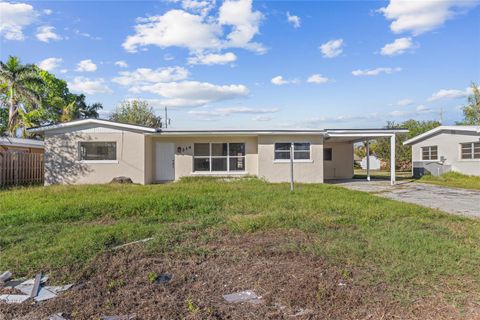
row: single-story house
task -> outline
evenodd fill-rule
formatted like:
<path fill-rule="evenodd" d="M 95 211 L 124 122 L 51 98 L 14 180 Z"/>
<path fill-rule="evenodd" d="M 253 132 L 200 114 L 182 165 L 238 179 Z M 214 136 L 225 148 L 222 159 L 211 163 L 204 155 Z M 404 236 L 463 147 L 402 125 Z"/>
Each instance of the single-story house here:
<path fill-rule="evenodd" d="M 395 158 L 395 134 L 406 130 L 375 129 L 291 130 L 187 130 L 152 128 L 97 119 L 84 119 L 65 123 L 29 129 L 28 131 L 45 134 L 45 184 L 68 183 L 89 184 L 110 182 L 114 177 L 123 176 L 130 177 L 134 183 L 145 184 L 176 180 L 186 176 L 201 176 L 205 175 L 228 176 L 254 175 L 272 182 L 290 182 L 290 148 L 293 147 L 294 181 L 308 183 L 321 183 L 328 179 L 344 179 L 353 177 L 353 143 L 381 137 L 390 137 L 392 148 L 392 162 Z M 395 183 L 395 170 L 393 165 L 391 180 Z"/>
<path fill-rule="evenodd" d="M 360 162 L 360 165 L 363 170 L 366 170 L 368 166 L 370 170 L 380 170 L 381 168 L 381 160 L 374 155 L 370 155 L 367 160 L 367 156 L 363 157 Z"/>
<path fill-rule="evenodd" d="M 0 137 L 0 153 L 14 152 L 31 153 L 44 153 L 44 142 L 40 140 L 29 139 L 12 137 Z"/>
<path fill-rule="evenodd" d="M 480 175 L 480 126 L 440 126 L 408 140 L 403 143 L 412 146 L 412 168 L 414 177 L 422 177 L 427 171 L 431 174 L 436 176 L 449 171 L 454 171 L 469 175 Z"/>

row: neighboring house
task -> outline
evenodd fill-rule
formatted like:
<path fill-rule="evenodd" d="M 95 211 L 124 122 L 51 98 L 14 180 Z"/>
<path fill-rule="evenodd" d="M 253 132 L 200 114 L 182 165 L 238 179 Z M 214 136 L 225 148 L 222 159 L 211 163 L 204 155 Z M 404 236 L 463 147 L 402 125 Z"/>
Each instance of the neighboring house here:
<path fill-rule="evenodd" d="M 404 142 L 404 145 L 412 145 L 412 159 L 413 175 L 416 177 L 422 177 L 427 171 L 433 175 L 438 175 L 450 171 L 454 171 L 469 175 L 480 175 L 480 128 L 477 126 L 440 126 L 417 136 Z"/>
<path fill-rule="evenodd" d="M 35 153 L 44 153 L 44 142 L 40 140 L 28 139 L 20 138 L 4 137 L 0 137 L 0 153 L 7 152 L 12 152 Z"/>
<path fill-rule="evenodd" d="M 381 166 L 381 160 L 379 159 L 374 155 L 370 155 L 369 157 L 370 163 L 369 162 L 370 168 L 370 170 L 380 170 Z M 361 159 L 360 164 L 361 168 L 365 170 L 367 169 L 367 158 L 366 156 Z"/>
<path fill-rule="evenodd" d="M 66 183 L 109 183 L 114 177 L 121 176 L 130 177 L 135 183 L 146 184 L 175 180 L 185 176 L 201 176 L 205 175 L 228 176 L 254 175 L 272 182 L 290 182 L 290 145 L 294 143 L 294 181 L 310 183 L 321 183 L 327 179 L 353 178 L 353 144 L 357 142 L 380 137 L 389 137 L 395 146 L 395 134 L 406 130 L 224 130 L 192 130 L 158 129 L 97 119 L 85 119 L 61 124 L 29 129 L 32 132 L 45 132 L 45 184 Z M 392 175 L 392 184 L 395 180 L 393 168 Z M 393 151 L 392 159 L 396 158 Z"/>

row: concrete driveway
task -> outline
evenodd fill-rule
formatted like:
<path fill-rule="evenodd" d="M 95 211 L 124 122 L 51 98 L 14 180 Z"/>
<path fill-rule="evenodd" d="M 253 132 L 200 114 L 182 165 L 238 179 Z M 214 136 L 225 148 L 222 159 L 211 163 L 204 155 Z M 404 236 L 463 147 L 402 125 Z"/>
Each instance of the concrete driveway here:
<path fill-rule="evenodd" d="M 438 209 L 451 214 L 462 215 L 480 218 L 480 191 L 475 190 L 459 189 L 420 183 L 412 182 L 399 182 L 395 185 L 391 186 L 389 181 L 379 180 L 374 180 L 367 182 L 366 180 L 355 179 L 351 180 L 332 181 L 331 183 L 350 189 L 368 192 L 384 197 L 400 201 L 416 204 L 427 207 Z"/>

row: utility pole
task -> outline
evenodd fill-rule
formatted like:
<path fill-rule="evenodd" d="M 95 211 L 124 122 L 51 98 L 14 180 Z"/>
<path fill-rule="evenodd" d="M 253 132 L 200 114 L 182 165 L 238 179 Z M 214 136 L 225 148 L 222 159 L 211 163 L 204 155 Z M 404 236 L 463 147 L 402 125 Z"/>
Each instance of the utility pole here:
<path fill-rule="evenodd" d="M 165 110 L 164 126 L 166 128 L 168 128 L 168 125 L 170 125 L 171 121 L 170 117 L 169 119 L 168 116 L 168 110 L 166 106 L 165 105 L 164 111 Z"/>
<path fill-rule="evenodd" d="M 440 124 L 443 125 L 443 121 L 444 111 L 443 107 L 440 107 L 439 113 L 440 119 Z"/>

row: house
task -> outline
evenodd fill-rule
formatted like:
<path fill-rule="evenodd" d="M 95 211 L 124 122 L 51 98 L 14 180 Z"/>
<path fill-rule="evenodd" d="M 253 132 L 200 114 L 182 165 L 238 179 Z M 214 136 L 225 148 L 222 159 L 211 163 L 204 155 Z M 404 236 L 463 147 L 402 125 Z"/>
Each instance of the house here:
<path fill-rule="evenodd" d="M 213 130 L 185 130 L 152 128 L 97 119 L 84 119 L 65 123 L 29 129 L 28 131 L 45 134 L 45 184 L 68 183 L 88 184 L 93 183 L 108 183 L 116 176 L 128 176 L 136 183 L 146 184 L 177 180 L 185 176 L 201 176 L 205 175 L 226 176 L 254 175 L 272 182 L 290 182 L 290 149 L 293 144 L 293 164 L 295 181 L 309 183 L 321 183 L 328 179 L 344 179 L 353 177 L 353 143 L 381 137 L 390 137 L 392 144 L 392 160 L 395 160 L 395 134 L 406 130 L 371 129 L 359 130 Z M 393 165 L 390 181 L 395 182 L 395 170 Z"/>
<path fill-rule="evenodd" d="M 33 153 L 44 153 L 44 142 L 40 140 L 29 139 L 9 137 L 0 137 L 0 153 L 12 152 Z"/>
<path fill-rule="evenodd" d="M 421 177 L 427 172 L 433 175 L 438 175 L 450 171 L 454 171 L 469 175 L 480 175 L 480 130 L 479 126 L 440 126 L 408 140 L 403 143 L 412 146 L 412 161 L 413 175 L 416 177 Z"/>
<path fill-rule="evenodd" d="M 367 160 L 367 156 L 363 157 L 360 162 L 360 165 L 363 170 L 366 170 L 369 165 L 369 169 L 374 170 L 380 170 L 381 168 L 381 160 L 374 155 L 370 155 L 368 161 Z"/>

